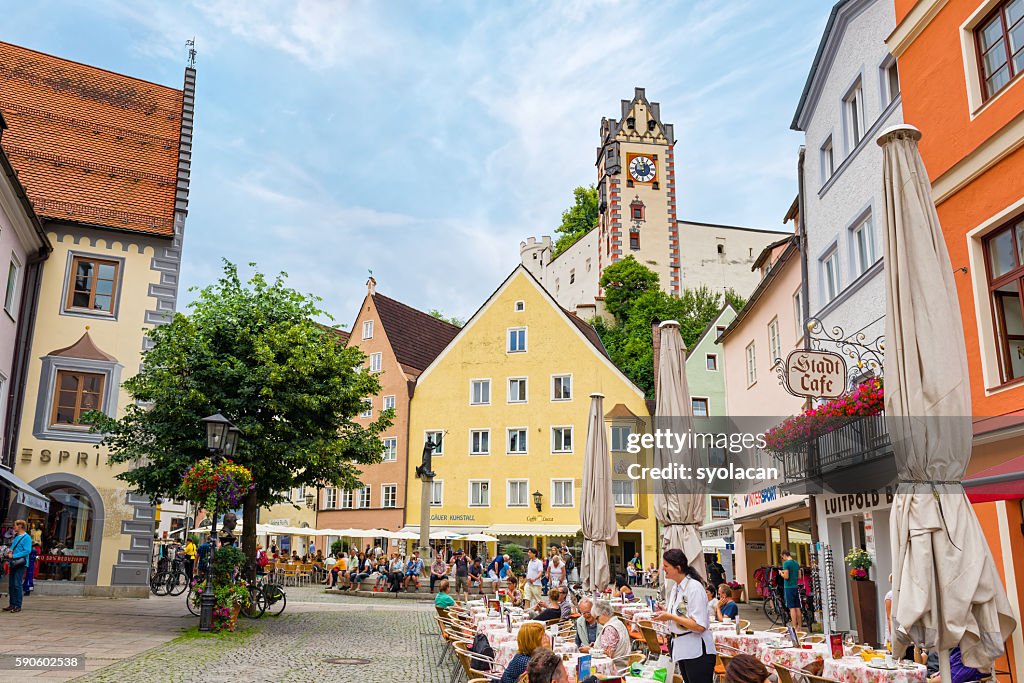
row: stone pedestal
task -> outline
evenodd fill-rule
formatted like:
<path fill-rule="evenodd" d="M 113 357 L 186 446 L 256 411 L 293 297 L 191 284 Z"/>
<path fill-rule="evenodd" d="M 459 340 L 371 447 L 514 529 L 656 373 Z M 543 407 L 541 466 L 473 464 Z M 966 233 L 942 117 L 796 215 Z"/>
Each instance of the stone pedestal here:
<path fill-rule="evenodd" d="M 850 587 L 854 602 L 855 622 L 860 642 L 878 646 L 878 632 L 877 597 L 875 582 L 871 581 L 850 581 Z"/>

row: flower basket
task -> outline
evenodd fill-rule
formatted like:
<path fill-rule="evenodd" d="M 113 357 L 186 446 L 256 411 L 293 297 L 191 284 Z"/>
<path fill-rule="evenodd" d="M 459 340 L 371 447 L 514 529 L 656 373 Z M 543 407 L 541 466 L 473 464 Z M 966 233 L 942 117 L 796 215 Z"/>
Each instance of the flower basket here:
<path fill-rule="evenodd" d="M 213 513 L 220 513 L 238 507 L 253 486 L 253 477 L 248 469 L 229 460 L 215 463 L 207 457 L 193 464 L 186 472 L 179 490 L 179 497 L 192 502 Z"/>
<path fill-rule="evenodd" d="M 787 419 L 775 427 L 765 432 L 766 450 L 776 453 L 792 452 L 800 449 L 809 442 L 849 423 L 851 418 L 871 416 L 881 414 L 884 410 L 884 386 L 881 378 L 874 378 L 863 383 L 853 390 L 838 398 Z"/>
<path fill-rule="evenodd" d="M 744 604 L 747 602 L 746 597 L 746 590 L 745 585 L 735 581 L 729 581 L 728 584 L 732 590 L 733 595 L 732 596 L 737 603 Z"/>
<path fill-rule="evenodd" d="M 870 579 L 868 571 L 872 565 L 872 559 L 870 555 L 867 551 L 860 549 L 852 549 L 847 554 L 844 559 L 846 565 L 850 568 L 848 574 L 852 581 L 867 581 Z"/>

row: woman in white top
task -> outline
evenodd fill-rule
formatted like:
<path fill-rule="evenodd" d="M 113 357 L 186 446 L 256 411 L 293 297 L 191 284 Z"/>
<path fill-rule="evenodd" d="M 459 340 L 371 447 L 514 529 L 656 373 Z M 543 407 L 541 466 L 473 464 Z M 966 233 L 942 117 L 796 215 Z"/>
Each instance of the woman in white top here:
<path fill-rule="evenodd" d="M 712 588 L 709 585 L 706 589 L 706 593 L 708 598 L 708 610 L 709 620 L 713 621 L 717 620 L 717 609 L 719 602 L 718 598 L 715 596 Z"/>
<path fill-rule="evenodd" d="M 654 619 L 665 623 L 672 637 L 671 654 L 673 661 L 677 662 L 686 683 L 712 683 L 717 654 L 712 634 L 709 629 L 708 600 L 704 585 L 698 573 L 689 565 L 684 553 L 678 549 L 668 549 L 664 555 L 663 569 L 667 579 L 676 582 L 667 598 L 665 609 L 655 614 Z"/>
<path fill-rule="evenodd" d="M 555 554 L 550 559 L 548 567 L 548 573 L 549 587 L 562 587 L 566 585 L 565 567 L 559 555 Z"/>

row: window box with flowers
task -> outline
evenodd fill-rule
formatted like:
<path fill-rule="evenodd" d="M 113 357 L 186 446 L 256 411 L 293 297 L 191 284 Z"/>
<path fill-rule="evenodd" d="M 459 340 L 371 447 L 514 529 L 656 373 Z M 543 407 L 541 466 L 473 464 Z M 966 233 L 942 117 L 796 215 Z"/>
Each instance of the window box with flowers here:
<path fill-rule="evenodd" d="M 859 385 L 855 389 L 836 399 L 787 419 L 775 427 L 765 432 L 766 450 L 776 453 L 791 452 L 824 435 L 832 432 L 850 423 L 853 418 L 874 416 L 882 414 L 884 410 L 884 386 L 881 378 L 873 378 Z"/>

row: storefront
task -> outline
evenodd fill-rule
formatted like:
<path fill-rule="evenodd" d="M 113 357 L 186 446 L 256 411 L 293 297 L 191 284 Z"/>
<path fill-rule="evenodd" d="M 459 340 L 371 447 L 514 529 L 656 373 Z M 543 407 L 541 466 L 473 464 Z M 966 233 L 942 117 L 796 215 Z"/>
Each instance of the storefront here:
<path fill-rule="evenodd" d="M 787 548 L 802 567 L 809 567 L 811 555 L 810 516 L 807 496 L 788 493 L 775 484 L 751 493 L 733 496 L 733 522 L 735 530 L 735 568 L 736 580 L 745 585 L 748 599 L 759 599 L 758 585 L 762 567 L 781 565 L 781 551 Z"/>

